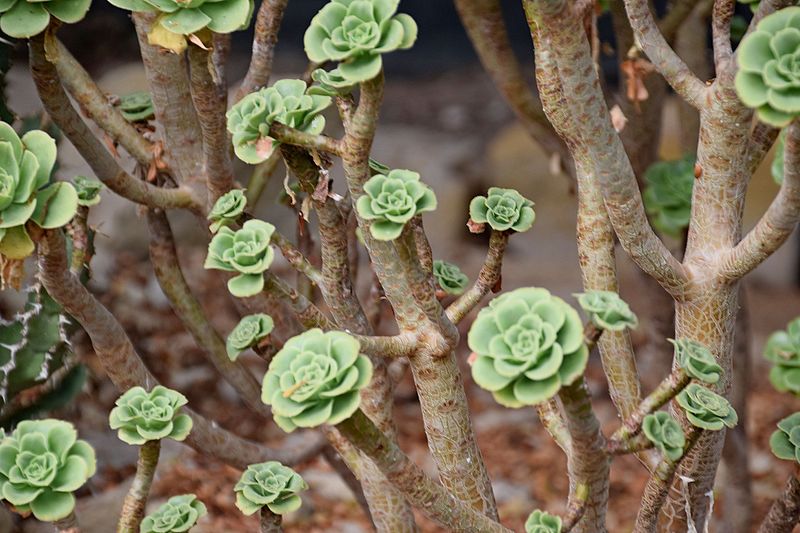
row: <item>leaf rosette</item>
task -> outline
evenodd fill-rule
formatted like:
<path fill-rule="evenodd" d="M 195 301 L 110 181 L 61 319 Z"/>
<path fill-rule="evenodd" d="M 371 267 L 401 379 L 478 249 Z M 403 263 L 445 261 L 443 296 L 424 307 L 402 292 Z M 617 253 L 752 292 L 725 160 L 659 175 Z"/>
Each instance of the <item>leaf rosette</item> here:
<path fill-rule="evenodd" d="M 417 172 L 401 169 L 393 169 L 387 175 L 381 174 L 373 175 L 364 185 L 364 193 L 355 204 L 360 216 L 366 220 L 370 221 L 370 233 L 376 240 L 387 241 L 393 240 L 400 236 L 406 223 L 417 214 L 434 210 L 437 206 L 437 199 L 432 189 L 420 181 L 420 176 Z"/>
<path fill-rule="evenodd" d="M 298 493 L 309 488 L 301 476 L 292 469 L 276 461 L 269 461 L 262 463 L 249 465 L 234 488 L 236 496 L 236 505 L 242 513 L 249 516 L 258 511 L 265 505 L 274 514 L 280 515 L 292 512 L 298 509 L 302 503 Z"/>
<path fill-rule="evenodd" d="M 143 122 L 155 117 L 155 112 L 151 96 L 148 92 L 142 91 L 120 96 L 119 107 L 121 113 L 126 120 L 130 122 Z"/>
<path fill-rule="evenodd" d="M 790 392 L 800 395 L 800 316 L 790 322 L 785 330 L 772 333 L 768 339 L 763 352 L 764 357 L 774 365 L 770 371 L 769 378 L 774 387 L 780 392 Z"/>
<path fill-rule="evenodd" d="M 122 9 L 138 12 L 160 13 L 156 25 L 174 34 L 183 35 L 193 34 L 207 28 L 216 33 L 226 34 L 248 27 L 254 6 L 253 0 L 108 0 L 111 4 Z"/>
<path fill-rule="evenodd" d="M 778 429 L 770 436 L 770 447 L 774 455 L 780 459 L 800 462 L 800 412 L 797 412 L 777 422 Z"/>
<path fill-rule="evenodd" d="M 690 377 L 709 384 L 713 384 L 718 382 L 722 374 L 722 368 L 717 363 L 711 351 L 704 345 L 691 339 L 684 338 L 676 340 L 668 339 L 674 346 L 675 358 L 681 368 L 683 368 Z"/>
<path fill-rule="evenodd" d="M 191 431 L 192 421 L 189 416 L 181 413 L 181 407 L 187 404 L 187 400 L 181 393 L 159 385 L 148 391 L 141 387 L 133 387 L 120 396 L 115 403 L 116 407 L 110 412 L 109 421 L 111 429 L 117 430 L 119 439 L 131 445 L 141 445 L 147 442 L 168 438 L 178 441 L 183 441 Z"/>
<path fill-rule="evenodd" d="M 216 233 L 221 227 L 230 225 L 236 222 L 239 217 L 243 214 L 247 204 L 247 200 L 243 189 L 233 189 L 219 197 L 212 208 L 207 217 L 211 222 L 210 229 L 211 233 Z"/>
<path fill-rule="evenodd" d="M 763 18 L 756 26 L 756 30 L 745 36 L 737 49 L 736 57 L 739 69 L 735 78 L 735 88 L 740 99 L 746 106 L 756 109 L 756 114 L 761 121 L 776 127 L 784 127 L 800 114 L 800 46 L 800 7 L 794 6 L 782 9 Z"/>
<path fill-rule="evenodd" d="M 215 269 L 239 273 L 228 281 L 228 288 L 231 294 L 241 298 L 253 296 L 262 290 L 264 286 L 263 274 L 270 266 L 274 258 L 274 252 L 270 245 L 270 241 L 275 230 L 274 225 L 255 219 L 245 221 L 241 229 L 234 231 L 227 227 L 222 227 L 209 243 L 208 252 L 204 265 L 205 269 Z"/>
<path fill-rule="evenodd" d="M 525 523 L 525 533 L 560 533 L 562 530 L 562 519 L 558 516 L 550 514 L 540 510 L 534 510 L 528 517 Z"/>
<path fill-rule="evenodd" d="M 462 294 L 465 290 L 469 282 L 469 278 L 463 273 L 457 265 L 441 260 L 434 260 L 433 265 L 433 273 L 437 283 L 442 290 L 447 293 L 456 296 Z"/>
<path fill-rule="evenodd" d="M 104 186 L 101 181 L 78 175 L 73 180 L 73 184 L 76 191 L 78 205 L 86 207 L 97 205 L 101 200 L 100 193 Z"/>
<path fill-rule="evenodd" d="M 314 16 L 304 36 L 305 50 L 310 60 L 317 63 L 332 61 L 339 62 L 339 66 L 330 73 L 330 78 L 343 88 L 375 78 L 382 69 L 382 54 L 399 49 L 409 49 L 417 38 L 417 25 L 409 15 L 396 13 L 400 0 L 332 0 Z"/>
<path fill-rule="evenodd" d="M 686 443 L 685 435 L 679 423 L 668 413 L 664 411 L 657 411 L 657 412 L 649 414 L 643 419 L 642 426 L 642 430 L 648 440 L 654 444 L 661 452 L 666 457 L 671 461 L 674 462 L 681 458 L 684 452 L 684 447 Z"/>
<path fill-rule="evenodd" d="M 52 17 L 64 23 L 76 23 L 84 18 L 91 4 L 91 0 L 5 0 L 0 3 L 0 31 L 14 38 L 29 38 L 39 34 L 46 29 Z"/>
<path fill-rule="evenodd" d="M 31 512 L 38 520 L 49 522 L 60 520 L 68 516 L 75 508 L 75 499 L 72 493 L 82 486 L 95 473 L 96 463 L 94 450 L 86 441 L 78 439 L 76 430 L 69 422 L 53 419 L 21 421 L 14 431 L 0 442 L 0 496 L 22 513 Z"/>
<path fill-rule="evenodd" d="M 602 330 L 620 331 L 637 328 L 638 322 L 637 316 L 632 311 L 629 306 L 616 292 L 595 290 L 575 295 L 581 308 L 585 311 L 594 325 Z"/>
<path fill-rule="evenodd" d="M 193 494 L 186 494 L 171 497 L 155 511 L 144 518 L 140 526 L 140 533 L 182 533 L 190 530 L 197 522 L 203 516 L 207 513 L 206 506 Z"/>
<path fill-rule="evenodd" d="M 315 328 L 289 339 L 273 359 L 264 378 L 262 392 L 262 402 L 271 406 L 276 424 L 288 433 L 299 427 L 309 428 L 325 424 L 335 425 L 350 417 L 358 408 L 360 400 L 359 391 L 369 383 L 372 375 L 372 365 L 368 358 L 360 354 L 360 343 L 348 333 L 337 331 L 324 332 Z"/>
<path fill-rule="evenodd" d="M 590 353 L 583 339 L 583 326 L 577 311 L 561 299 L 542 288 L 520 288 L 495 298 L 478 315 L 468 332 L 468 345 L 477 356 L 471 369 L 473 379 L 481 387 L 491 392 L 498 403 L 513 408 L 540 403 L 553 397 L 562 386 L 571 384 L 583 374 Z"/>
<path fill-rule="evenodd" d="M 683 409 L 690 423 L 696 427 L 708 430 L 717 431 L 724 427 L 733 428 L 738 422 L 737 413 L 726 399 L 707 388 L 695 383 L 691 383 L 675 397 L 677 402 Z"/>
<path fill-rule="evenodd" d="M 469 214 L 472 221 L 479 224 L 488 224 L 494 231 L 508 231 L 523 232 L 530 229 L 535 220 L 534 203 L 525 198 L 517 190 L 493 187 L 488 190 L 487 196 L 478 196 L 472 199 L 469 206 Z"/>
<path fill-rule="evenodd" d="M 263 339 L 267 337 L 274 327 L 273 319 L 268 314 L 254 314 L 243 317 L 237 325 L 228 336 L 226 340 L 226 348 L 228 356 L 231 360 L 235 360 L 242 352 L 255 345 Z"/>
<path fill-rule="evenodd" d="M 78 196 L 73 186 L 65 182 L 56 182 L 48 185 L 51 173 L 56 161 L 57 152 L 55 140 L 42 130 L 31 130 L 20 138 L 9 124 L 0 121 L 0 254 L 10 259 L 21 259 L 33 253 L 34 246 L 24 226 L 30 221 L 45 229 L 50 229 L 64 226 L 72 219 L 78 207 Z"/>
<path fill-rule="evenodd" d="M 646 170 L 644 177 L 646 183 L 643 198 L 645 209 L 653 225 L 659 232 L 674 237 L 681 237 L 684 231 L 689 225 L 694 179 L 695 156 L 690 154 L 681 159 L 670 161 L 660 161 L 653 164 Z"/>

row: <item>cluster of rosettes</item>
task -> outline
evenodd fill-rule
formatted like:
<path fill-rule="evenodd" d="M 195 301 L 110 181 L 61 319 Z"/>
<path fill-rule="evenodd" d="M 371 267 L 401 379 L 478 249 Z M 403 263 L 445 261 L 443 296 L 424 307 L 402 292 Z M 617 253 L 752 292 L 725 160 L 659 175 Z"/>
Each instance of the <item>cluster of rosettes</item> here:
<path fill-rule="evenodd" d="M 158 13 L 159 15 L 148 36 L 151 44 L 158 44 L 177 52 L 183 51 L 186 46 L 186 40 L 183 36 L 197 33 L 204 29 L 223 34 L 246 28 L 249 23 L 254 7 L 253 0 L 192 0 L 188 1 L 176 0 L 109 0 L 112 5 L 128 11 Z"/>
<path fill-rule="evenodd" d="M 764 357 L 774 365 L 770 371 L 769 378 L 774 387 L 781 392 L 790 392 L 800 395 L 800 316 L 789 323 L 785 331 L 779 331 L 772 333 L 768 339 L 763 352 Z"/>
<path fill-rule="evenodd" d="M 676 400 L 683 409 L 690 423 L 696 427 L 708 430 L 717 431 L 725 427 L 732 428 L 738 423 L 738 415 L 727 399 L 696 383 L 691 383 L 677 395 Z"/>
<path fill-rule="evenodd" d="M 187 399 L 180 393 L 159 385 L 148 391 L 141 387 L 134 387 L 125 392 L 115 403 L 116 407 L 110 413 L 109 421 L 111 429 L 117 430 L 119 439 L 131 445 L 141 445 L 147 442 L 168 438 L 178 441 L 183 441 L 190 433 L 192 426 L 192 419 L 187 415 L 181 413 L 181 407 L 187 403 Z"/>
<path fill-rule="evenodd" d="M 203 515 L 207 514 L 206 506 L 193 494 L 185 494 L 172 497 L 155 511 L 143 519 L 140 525 L 140 533 L 182 533 L 190 530 Z"/>
<path fill-rule="evenodd" d="M 558 516 L 550 514 L 540 510 L 534 510 L 528 517 L 524 525 L 525 529 L 525 533 L 561 533 L 562 529 L 562 519 Z"/>
<path fill-rule="evenodd" d="M 235 360 L 242 352 L 255 345 L 268 336 L 273 329 L 274 325 L 272 318 L 266 314 L 254 314 L 243 317 L 237 325 L 228 336 L 226 340 L 226 348 L 228 356 L 231 360 Z"/>
<path fill-rule="evenodd" d="M 228 288 L 231 294 L 241 298 L 253 296 L 262 290 L 264 286 L 263 274 L 270 266 L 274 257 L 274 252 L 270 245 L 270 241 L 275 230 L 273 225 L 260 220 L 253 219 L 244 223 L 241 229 L 234 231 L 227 227 L 222 227 L 209 243 L 208 252 L 204 265 L 205 269 L 214 269 L 239 273 L 228 281 Z"/>
<path fill-rule="evenodd" d="M 563 385 L 569 385 L 582 375 L 587 363 L 589 352 L 583 338 L 583 326 L 577 311 L 561 299 L 540 288 L 520 288 L 497 297 L 480 311 L 468 333 L 468 345 L 477 356 L 471 368 L 473 379 L 481 387 L 492 392 L 496 401 L 508 407 L 518 407 L 537 404 L 553 397 Z"/>
<path fill-rule="evenodd" d="M 718 382 L 722 374 L 722 368 L 717 363 L 711 351 L 704 345 L 696 341 L 685 338 L 675 340 L 669 340 L 674 346 L 674 353 L 675 359 L 680 367 L 683 368 L 690 377 L 706 383 L 713 384 Z"/>
<path fill-rule="evenodd" d="M 54 419 L 21 421 L 14 431 L 0 441 L 0 496 L 21 513 L 30 512 L 39 520 L 49 522 L 57 521 L 69 516 L 75 506 L 75 499 L 72 493 L 82 486 L 96 471 L 95 452 L 87 442 L 77 439 L 77 433 L 71 423 Z"/>
<path fill-rule="evenodd" d="M 395 169 L 386 174 L 375 174 L 364 185 L 364 194 L 358 198 L 356 205 L 357 211 L 362 218 L 370 221 L 370 233 L 376 240 L 387 241 L 393 240 L 400 236 L 406 223 L 417 214 L 434 210 L 438 204 L 434 192 L 425 184 L 420 181 L 420 174 L 409 170 Z"/>
<path fill-rule="evenodd" d="M 234 189 L 219 197 L 212 208 L 207 217 L 211 222 L 210 228 L 211 233 L 215 233 L 222 227 L 234 224 L 244 212 L 247 202 L 243 189 Z"/>
<path fill-rule="evenodd" d="M 772 451 L 778 458 L 791 461 L 796 461 L 800 464 L 800 412 L 797 412 L 779 421 L 777 425 L 778 429 L 771 435 L 770 442 L 770 446 Z"/>
<path fill-rule="evenodd" d="M 315 427 L 325 423 L 335 425 L 348 418 L 357 410 L 360 400 L 359 391 L 369 383 L 372 375 L 372 365 L 368 358 L 360 354 L 360 343 L 348 333 L 337 331 L 324 332 L 319 329 L 312 329 L 288 340 L 272 361 L 264 378 L 262 392 L 262 402 L 271 406 L 276 424 L 288 433 L 299 427 Z"/>
<path fill-rule="evenodd" d="M 78 204 L 78 196 L 73 186 L 65 182 L 57 182 L 49 184 L 51 172 L 55 164 L 57 152 L 55 140 L 46 133 L 39 130 L 30 131 L 20 138 L 9 124 L 0 121 L 0 254 L 10 259 L 21 259 L 33 253 L 34 246 L 24 226 L 30 221 L 45 229 L 57 228 L 66 225 L 75 214 Z"/>
<path fill-rule="evenodd" d="M 276 461 L 269 461 L 262 463 L 249 465 L 234 488 L 236 496 L 236 505 L 242 513 L 249 516 L 258 511 L 265 505 L 273 514 L 281 515 L 292 512 L 298 509 L 302 502 L 298 494 L 309 487 L 299 474 L 290 468 Z"/>
<path fill-rule="evenodd" d="M 673 237 L 680 237 L 689 224 L 691 212 L 691 204 L 694 181 L 695 156 L 688 155 L 680 160 L 656 162 L 647 169 L 644 176 L 645 186 L 643 196 L 644 206 L 654 227 L 660 232 Z"/>
<path fill-rule="evenodd" d="M 317 63 L 332 61 L 339 62 L 338 67 L 332 71 L 317 70 L 314 74 L 314 79 L 320 82 L 322 87 L 332 93 L 345 91 L 355 84 L 375 78 L 383 68 L 381 54 L 400 49 L 409 49 L 417 38 L 417 26 L 413 19 L 405 14 L 395 14 L 400 0 L 333 0 L 322 8 L 312 21 L 304 36 L 305 50 L 310 60 Z"/>
<path fill-rule="evenodd" d="M 76 191 L 78 205 L 85 207 L 88 207 L 96 205 L 101 201 L 100 193 L 104 186 L 103 186 L 102 182 L 83 176 L 76 176 L 73 180 L 73 184 Z"/>
<path fill-rule="evenodd" d="M 457 265 L 441 260 L 433 260 L 433 273 L 437 283 L 441 290 L 448 294 L 455 295 L 459 295 L 464 292 L 469 282 L 469 278 L 463 273 Z"/>
<path fill-rule="evenodd" d="M 305 82 L 297 79 L 285 79 L 277 82 L 272 86 L 249 94 L 236 103 L 227 113 L 227 127 L 232 135 L 232 141 L 237 157 L 246 163 L 257 164 L 267 159 L 274 148 L 274 141 L 269 135 L 269 130 L 274 121 L 314 135 L 321 133 L 325 125 L 325 118 L 320 113 L 331 104 L 331 97 L 309 93 Z"/>
<path fill-rule="evenodd" d="M 797 88 L 800 84 L 800 7 L 794 6 L 785 8 L 763 18 L 758 24 L 755 31 L 745 37 L 738 48 L 736 54 L 739 69 L 735 79 L 735 86 L 740 99 L 746 106 L 756 109 L 759 120 L 776 127 L 784 127 L 800 114 L 800 93 Z"/>
<path fill-rule="evenodd" d="M 642 430 L 645 435 L 662 453 L 666 457 L 671 461 L 674 462 L 681 458 L 683 454 L 686 441 L 683 430 L 678 422 L 668 413 L 664 411 L 657 411 L 657 412 L 649 414 L 643 419 L 642 426 Z"/>
<path fill-rule="evenodd" d="M 130 122 L 143 122 L 154 117 L 155 111 L 150 93 L 144 91 L 140 91 L 121 96 L 118 105 L 121 113 L 126 120 Z"/>
<path fill-rule="evenodd" d="M 0 5 L 0 30 L 11 37 L 20 38 L 27 38 L 37 35 L 46 29 L 51 20 L 51 16 L 65 23 L 75 23 L 83 19 L 91 5 L 91 0 L 5 0 Z"/>
<path fill-rule="evenodd" d="M 494 231 L 508 231 L 523 232 L 529 230 L 535 219 L 534 204 L 515 190 L 493 187 L 488 190 L 487 196 L 478 196 L 472 199 L 469 206 L 469 213 L 471 222 L 479 225 L 488 224 Z"/>
<path fill-rule="evenodd" d="M 581 308 L 585 311 L 593 324 L 598 328 L 604 330 L 621 331 L 627 328 L 632 329 L 637 327 L 638 319 L 629 306 L 616 292 L 595 290 L 575 295 Z"/>

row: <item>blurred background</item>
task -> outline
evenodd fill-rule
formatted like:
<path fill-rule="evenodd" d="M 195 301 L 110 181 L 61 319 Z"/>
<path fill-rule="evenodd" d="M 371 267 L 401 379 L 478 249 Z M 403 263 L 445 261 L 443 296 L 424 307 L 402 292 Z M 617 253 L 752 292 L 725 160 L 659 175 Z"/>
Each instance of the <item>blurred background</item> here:
<path fill-rule="evenodd" d="M 436 257 L 455 263 L 474 280 L 485 255 L 486 238 L 466 231 L 469 200 L 490 186 L 513 187 L 536 203 L 537 219 L 532 230 L 512 238 L 503 269 L 503 289 L 540 285 L 574 303 L 570 294 L 581 291 L 575 235 L 576 198 L 569 178 L 551 172 L 551 160 L 528 137 L 481 68 L 450 1 L 403 0 L 401 10 L 414 16 L 421 31 L 415 48 L 385 56 L 387 86 L 373 156 L 390 167 L 415 169 L 436 190 L 440 209 L 424 217 Z M 304 435 L 286 435 L 248 414 L 232 389 L 218 377 L 172 312 L 155 279 L 148 260 L 146 224 L 133 205 L 104 190 L 102 203 L 92 209 L 90 221 L 97 233 L 90 288 L 119 318 L 150 367 L 165 384 L 186 393 L 193 407 L 243 435 L 266 442 L 290 446 Z M 466 361 L 469 351 L 464 345 L 459 349 L 478 438 L 493 480 L 503 522 L 519 530 L 531 509 L 564 510 L 567 484 L 564 456 L 541 427 L 533 409 L 505 410 L 470 382 Z M 752 380 L 747 419 L 757 520 L 783 486 L 785 467 L 768 452 L 767 439 L 775 422 L 799 408 L 796 400 L 771 390 L 761 352 L 766 336 L 800 313 L 797 237 L 793 238 L 746 280 L 743 291 L 749 308 L 749 354 Z M 78 509 L 87 533 L 111 531 L 136 461 L 135 450 L 117 440 L 107 426 L 108 411 L 118 393 L 107 381 L 87 339 L 78 333 L 74 351 L 90 373 L 80 395 L 56 414 L 74 421 L 99 452 L 100 470 L 84 490 Z M 105 91 L 117 95 L 147 89 L 129 14 L 98 0 L 82 23 L 63 28 L 59 35 Z M 239 473 L 170 441 L 161 464 L 152 500 L 156 505 L 171 495 L 194 491 L 209 507 L 210 514 L 193 532 L 253 531 L 256 519 L 242 517 L 233 505 L 232 487 Z M 286 520 L 286 531 L 357 533 L 370 530 L 367 520 L 338 476 L 320 459 L 298 468 L 312 488 L 304 497 L 304 506 Z M 665 340 L 656 334 L 651 286 L 619 250 L 621 293 L 641 319 L 634 337 L 646 391 L 662 377 L 670 362 L 663 358 Z M 235 309 L 202 266 L 208 234 L 193 217 L 174 216 L 182 266 L 223 336 L 239 321 Z M 302 47 L 302 33 L 325 0 L 292 0 L 289 5 L 280 34 L 272 80 L 299 76 L 308 66 Z M 610 531 L 629 531 L 648 472 L 633 458 L 618 458 L 612 469 Z M 415 394 L 407 375 L 398 388 L 396 416 L 403 448 L 432 474 Z M 37 114 L 41 108 L 28 73 L 24 43 L 14 43 L 6 90 L 10 107 L 19 115 Z M 254 212 L 293 236 L 297 213 L 278 202 L 286 171 L 279 167 Z M 504 1 L 511 39 L 532 83 L 533 59 L 529 34 L 519 2 Z M 769 156 L 751 184 L 746 204 L 746 228 L 752 226 L 778 189 L 769 175 Z M 609 431 L 619 422 L 607 397 L 599 361 L 593 360 L 588 372 L 598 414 Z M 666 160 L 680 158 L 677 101 L 667 100 L 661 155 Z M 235 32 L 228 73 L 234 89 L 247 68 L 252 31 Z M 61 145 L 60 178 L 91 173 L 66 140 Z M 10 517 L 0 515 L 0 531 L 50 531 L 29 520 L 13 527 Z M 0 295 L 3 317 L 10 318 L 24 299 L 10 290 Z M 602 54 L 601 62 L 611 84 L 617 82 L 615 57 Z M 326 134 L 337 135 L 341 131 L 335 113 L 330 114 Z M 370 281 L 363 253 L 360 285 L 364 290 Z M 260 378 L 263 363 L 254 356 L 246 360 Z M 609 20 L 600 19 L 601 39 L 609 35 Z M 334 189 L 342 188 L 340 169 L 334 168 Z M 245 183 L 251 169 L 240 166 L 240 181 Z M 425 531 L 440 531 L 424 519 L 419 520 Z M 293 279 L 286 265 L 276 260 L 277 268 Z M 724 499 L 715 508 L 724 512 Z"/>

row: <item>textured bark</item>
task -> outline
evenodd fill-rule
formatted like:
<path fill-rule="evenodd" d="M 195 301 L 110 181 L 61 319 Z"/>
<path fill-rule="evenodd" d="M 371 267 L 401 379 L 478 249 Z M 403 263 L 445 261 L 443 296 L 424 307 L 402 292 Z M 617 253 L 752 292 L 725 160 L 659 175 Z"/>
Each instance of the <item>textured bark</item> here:
<path fill-rule="evenodd" d="M 116 533 L 138 533 L 141 520 L 143 519 L 148 498 L 158 461 L 160 450 L 160 440 L 146 442 L 140 446 L 136 471 L 132 484 L 123 502 L 123 506 Z"/>
<path fill-rule="evenodd" d="M 282 520 L 281 516 L 273 513 L 269 510 L 267 506 L 263 506 L 260 512 L 260 533 L 280 533 L 282 530 L 281 524 Z"/>
<path fill-rule="evenodd" d="M 261 4 L 256 18 L 250 66 L 241 86 L 236 94 L 235 101 L 239 100 L 249 93 L 267 85 L 271 74 L 275 45 L 277 44 L 278 34 L 288 0 L 264 0 Z"/>
<path fill-rule="evenodd" d="M 800 482 L 796 474 L 790 477 L 780 498 L 774 502 L 759 529 L 757 533 L 791 533 L 800 519 Z"/>

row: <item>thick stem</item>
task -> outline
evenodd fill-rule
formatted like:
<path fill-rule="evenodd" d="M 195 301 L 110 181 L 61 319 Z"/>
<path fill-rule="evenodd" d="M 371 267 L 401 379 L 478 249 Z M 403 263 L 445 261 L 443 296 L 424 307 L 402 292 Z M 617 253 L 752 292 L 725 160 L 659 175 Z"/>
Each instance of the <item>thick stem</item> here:
<path fill-rule="evenodd" d="M 124 500 L 120 519 L 118 523 L 117 533 L 138 533 L 140 523 L 144 516 L 150 490 L 157 465 L 160 451 L 160 440 L 147 441 L 140 447 L 135 477 L 131 486 Z"/>
<path fill-rule="evenodd" d="M 758 533 L 791 533 L 800 519 L 800 480 L 795 472 L 787 481 L 785 488 L 782 494 L 773 504 L 764 520 L 758 530 Z"/>
<path fill-rule="evenodd" d="M 76 516 L 73 510 L 67 517 L 66 517 L 53 523 L 56 533 L 80 533 L 80 527 Z"/>
<path fill-rule="evenodd" d="M 260 515 L 260 533 L 281 533 L 283 530 L 281 525 L 282 521 L 282 517 L 270 511 L 266 505 L 261 508 Z"/>
<path fill-rule="evenodd" d="M 511 533 L 508 529 L 476 510 L 472 506 L 451 494 L 430 478 L 415 464 L 392 442 L 359 410 L 352 417 L 337 425 L 342 434 L 371 459 L 391 482 L 399 489 L 409 502 L 430 518 L 451 531 L 467 533 L 482 532 L 498 532 Z"/>
<path fill-rule="evenodd" d="M 501 279 L 502 262 L 504 253 L 510 236 L 507 232 L 492 231 L 485 261 L 474 284 L 447 308 L 447 317 L 455 324 L 459 323 L 490 291 L 494 290 Z"/>

